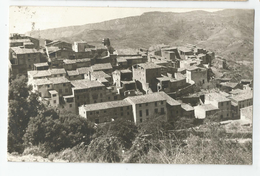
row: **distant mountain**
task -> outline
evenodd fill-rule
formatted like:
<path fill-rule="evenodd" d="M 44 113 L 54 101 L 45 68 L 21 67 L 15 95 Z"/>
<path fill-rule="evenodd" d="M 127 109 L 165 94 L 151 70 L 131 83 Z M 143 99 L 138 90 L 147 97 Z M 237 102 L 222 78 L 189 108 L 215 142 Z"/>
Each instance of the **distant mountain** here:
<path fill-rule="evenodd" d="M 253 61 L 254 25 L 254 10 L 223 10 L 218 12 L 195 11 L 183 13 L 163 12 L 149 12 L 138 16 L 116 19 L 99 23 L 89 24 L 78 26 L 72 26 L 38 31 L 32 32 L 31 36 L 36 37 L 40 34 L 41 38 L 52 39 L 62 39 L 71 43 L 78 40 L 84 40 L 91 43 L 101 43 L 102 39 L 106 37 L 110 39 L 114 48 L 137 48 L 142 47 L 149 48 L 150 46 L 163 43 L 178 46 L 188 44 L 194 44 L 213 51 L 218 55 L 223 56 L 228 60 L 238 61 L 239 60 L 244 60 Z"/>

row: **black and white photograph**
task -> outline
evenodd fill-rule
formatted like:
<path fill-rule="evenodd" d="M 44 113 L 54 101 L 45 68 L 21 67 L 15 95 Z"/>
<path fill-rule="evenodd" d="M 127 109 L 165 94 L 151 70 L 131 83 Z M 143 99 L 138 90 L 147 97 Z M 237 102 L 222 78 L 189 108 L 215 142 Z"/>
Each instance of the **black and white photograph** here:
<path fill-rule="evenodd" d="M 254 23 L 255 13 L 254 9 L 243 9 L 137 8 L 41 6 L 9 6 L 8 112 L 7 157 L 8 162 L 97 163 L 180 164 L 253 165 L 253 111 L 254 45 Z"/>

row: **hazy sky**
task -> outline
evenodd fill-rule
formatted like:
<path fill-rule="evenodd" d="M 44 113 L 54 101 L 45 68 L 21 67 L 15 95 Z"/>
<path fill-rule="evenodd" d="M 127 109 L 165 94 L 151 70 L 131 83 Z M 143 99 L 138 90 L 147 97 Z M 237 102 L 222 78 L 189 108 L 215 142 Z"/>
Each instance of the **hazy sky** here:
<path fill-rule="evenodd" d="M 9 27 L 10 33 L 24 33 L 32 29 L 32 22 L 36 23 L 35 24 L 34 30 L 43 29 L 54 28 L 67 26 L 78 25 L 100 22 L 117 18 L 122 18 L 130 16 L 140 15 L 145 12 L 153 11 L 172 12 L 184 12 L 196 10 L 203 10 L 213 12 L 221 9 L 185 9 L 163 8 L 126 8 L 88 7 L 31 7 L 33 6 L 26 7 L 16 6 L 12 6 L 9 10 Z"/>

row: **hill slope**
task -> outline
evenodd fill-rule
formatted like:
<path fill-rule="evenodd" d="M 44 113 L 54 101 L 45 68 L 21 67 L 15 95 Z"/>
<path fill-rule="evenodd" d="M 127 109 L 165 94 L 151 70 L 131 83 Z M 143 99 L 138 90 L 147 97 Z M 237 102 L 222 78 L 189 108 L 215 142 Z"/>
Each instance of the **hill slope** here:
<path fill-rule="evenodd" d="M 218 55 L 224 56 L 227 60 L 231 60 L 235 61 L 240 60 L 244 60 L 253 61 L 253 47 L 254 25 L 254 10 L 224 10 L 215 12 L 196 11 L 184 13 L 162 12 L 150 12 L 142 14 L 142 15 L 107 21 L 99 23 L 65 27 L 32 32 L 32 36 L 36 38 L 40 34 L 41 38 L 56 39 L 62 39 L 71 42 L 82 40 L 95 43 L 100 43 L 102 39 L 106 37 L 110 38 L 112 45 L 116 48 L 136 48 L 143 47 L 148 48 L 152 45 L 163 43 L 173 45 L 184 45 L 188 43 L 194 44 L 208 49 L 213 51 Z"/>

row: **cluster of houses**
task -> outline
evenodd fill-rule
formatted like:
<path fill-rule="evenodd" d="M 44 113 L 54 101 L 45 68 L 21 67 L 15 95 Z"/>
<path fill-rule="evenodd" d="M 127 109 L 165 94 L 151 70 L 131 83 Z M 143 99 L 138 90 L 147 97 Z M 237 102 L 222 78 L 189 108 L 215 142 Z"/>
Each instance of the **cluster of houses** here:
<path fill-rule="evenodd" d="M 40 46 L 37 39 L 19 34 L 12 34 L 10 37 L 10 47 L 9 64 L 10 72 L 14 75 L 19 75 L 23 74 L 28 76 L 28 84 L 32 86 L 34 92 L 38 92 L 43 102 L 50 106 L 58 108 L 62 108 L 86 118 L 98 124 L 114 120 L 118 118 L 124 118 L 132 121 L 136 124 L 143 123 L 152 118 L 159 117 L 167 121 L 172 122 L 178 117 L 182 117 L 203 119 L 209 116 L 218 117 L 222 119 L 230 119 L 247 118 L 243 109 L 252 107 L 253 100 L 251 80 L 243 80 L 239 83 L 234 83 L 227 79 L 219 79 L 213 83 L 210 68 L 215 57 L 214 53 L 198 47 L 190 45 L 183 47 L 176 47 L 164 46 L 158 49 L 151 51 L 141 48 L 137 52 L 127 53 L 120 53 L 120 50 L 116 50 L 112 47 L 108 38 L 103 39 L 102 46 L 97 46 L 84 41 L 79 41 L 72 44 L 64 41 L 57 41 L 45 40 L 44 46 Z M 207 90 L 203 92 L 195 91 L 198 87 L 202 90 Z"/>

